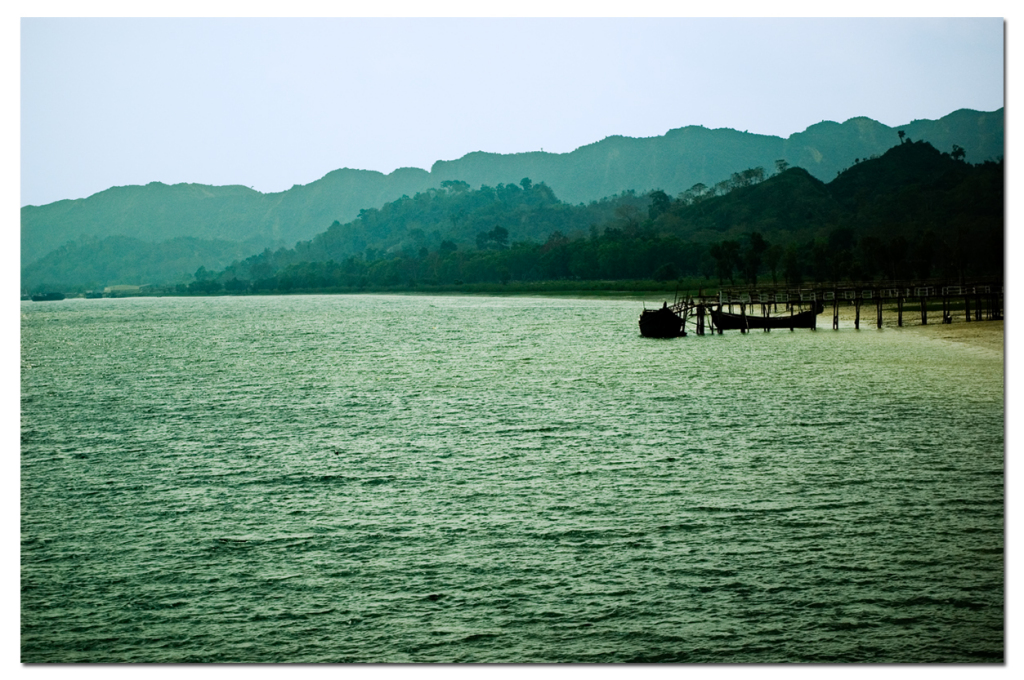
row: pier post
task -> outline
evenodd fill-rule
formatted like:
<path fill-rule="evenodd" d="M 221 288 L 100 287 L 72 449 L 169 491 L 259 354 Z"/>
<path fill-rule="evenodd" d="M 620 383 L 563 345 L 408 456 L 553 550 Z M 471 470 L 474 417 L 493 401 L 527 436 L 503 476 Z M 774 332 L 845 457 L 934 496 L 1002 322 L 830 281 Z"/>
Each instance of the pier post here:
<path fill-rule="evenodd" d="M 981 312 L 981 298 L 980 294 L 977 294 L 975 300 L 975 321 L 982 321 Z"/>
<path fill-rule="evenodd" d="M 836 293 L 833 300 L 833 330 L 838 330 L 838 325 L 839 315 L 838 311 L 839 303 L 838 294 Z"/>
<path fill-rule="evenodd" d="M 855 309 L 856 310 L 855 317 L 855 329 L 859 330 L 859 329 L 861 298 L 857 296 L 854 301 Z"/>
<path fill-rule="evenodd" d="M 741 328 L 741 333 L 746 334 L 748 330 L 746 316 L 745 303 L 740 302 L 740 311 L 744 326 L 744 328 Z"/>
<path fill-rule="evenodd" d="M 970 299 L 969 295 L 964 297 L 965 305 L 965 322 L 972 322 L 971 315 L 971 310 Z"/>
<path fill-rule="evenodd" d="M 883 319 L 882 314 L 882 299 L 880 295 L 877 298 L 877 304 L 876 302 L 877 310 L 877 328 L 880 329 L 882 328 Z"/>
<path fill-rule="evenodd" d="M 922 325 L 927 325 L 927 316 L 926 301 L 926 297 L 922 296 L 920 299 L 921 305 L 921 309 Z"/>
<path fill-rule="evenodd" d="M 898 319 L 898 327 L 902 327 L 903 323 L 903 297 L 902 292 L 898 292 L 897 297 Z"/>

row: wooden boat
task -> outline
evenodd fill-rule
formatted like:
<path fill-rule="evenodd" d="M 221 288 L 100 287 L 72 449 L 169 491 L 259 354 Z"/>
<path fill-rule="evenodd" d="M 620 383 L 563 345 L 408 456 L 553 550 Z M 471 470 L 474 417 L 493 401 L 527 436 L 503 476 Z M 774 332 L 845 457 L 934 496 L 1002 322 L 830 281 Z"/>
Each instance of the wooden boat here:
<path fill-rule="evenodd" d="M 768 316 L 767 317 L 755 314 L 738 314 L 723 312 L 720 307 L 710 307 L 710 313 L 715 329 L 724 330 L 786 329 L 791 328 L 816 328 L 816 316 L 824 310 L 822 303 L 812 303 L 812 309 L 789 315 Z"/>
<path fill-rule="evenodd" d="M 64 293 L 54 292 L 48 292 L 48 293 L 32 295 L 31 298 L 32 301 L 57 301 L 66 299 Z"/>
<path fill-rule="evenodd" d="M 686 333 L 683 325 L 683 321 L 673 310 L 669 309 L 666 301 L 661 309 L 653 310 L 645 310 L 640 314 L 639 323 L 641 336 L 654 338 L 664 338 L 685 337 Z"/>

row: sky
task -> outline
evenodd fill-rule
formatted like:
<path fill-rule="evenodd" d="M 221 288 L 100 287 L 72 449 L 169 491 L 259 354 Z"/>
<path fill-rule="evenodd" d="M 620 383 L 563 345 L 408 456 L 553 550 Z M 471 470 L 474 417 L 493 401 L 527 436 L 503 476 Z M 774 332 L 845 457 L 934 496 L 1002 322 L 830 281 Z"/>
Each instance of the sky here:
<path fill-rule="evenodd" d="M 613 135 L 649 137 L 692 124 L 786 137 L 820 121 L 866 116 L 891 126 L 941 117 L 963 107 L 990 112 L 1004 106 L 1003 19 L 696 19 L 692 18 L 526 19 L 238 19 L 21 18 L 20 23 L 20 203 L 25 206 L 87 196 L 113 186 L 153 182 L 247 185 L 264 192 L 282 191 L 343 167 L 390 172 L 399 167 L 424 167 L 476 151 L 507 153 L 541 150 L 564 153 Z"/>

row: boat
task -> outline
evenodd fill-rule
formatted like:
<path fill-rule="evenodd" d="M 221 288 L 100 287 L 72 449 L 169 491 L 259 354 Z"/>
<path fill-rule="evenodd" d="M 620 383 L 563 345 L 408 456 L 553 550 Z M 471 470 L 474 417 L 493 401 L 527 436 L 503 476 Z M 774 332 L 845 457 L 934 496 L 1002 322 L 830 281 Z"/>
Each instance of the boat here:
<path fill-rule="evenodd" d="M 32 295 L 31 298 L 32 301 L 55 301 L 64 300 L 66 296 L 62 293 L 56 292 L 49 292 L 47 293 Z"/>
<path fill-rule="evenodd" d="M 662 308 L 655 310 L 643 310 L 639 319 L 640 332 L 644 337 L 661 338 L 685 337 L 686 335 L 682 320 L 673 310 L 668 308 L 667 301 Z"/>
<path fill-rule="evenodd" d="M 710 308 L 711 319 L 717 330 L 747 330 L 764 329 L 815 328 L 817 315 L 823 312 L 824 308 L 822 302 L 812 303 L 811 309 L 789 315 L 767 316 L 728 313 L 722 311 L 720 306 Z"/>

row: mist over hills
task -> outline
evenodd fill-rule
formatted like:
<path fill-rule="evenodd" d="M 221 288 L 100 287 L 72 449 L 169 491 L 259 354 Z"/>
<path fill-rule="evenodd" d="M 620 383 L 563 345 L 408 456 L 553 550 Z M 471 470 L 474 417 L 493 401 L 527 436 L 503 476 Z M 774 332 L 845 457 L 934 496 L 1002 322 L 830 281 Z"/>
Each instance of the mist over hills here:
<path fill-rule="evenodd" d="M 517 182 L 525 176 L 545 185 L 565 204 L 587 203 L 632 190 L 643 192 L 659 189 L 673 196 L 698 184 L 716 185 L 744 168 L 772 168 L 780 158 L 826 183 L 859 160 L 880 155 L 899 142 L 897 129 L 913 140 L 928 141 L 939 150 L 948 150 L 955 144 L 965 148 L 970 163 L 1003 157 L 1003 109 L 993 112 L 957 111 L 936 121 L 921 120 L 892 128 L 867 118 L 854 118 L 843 123 L 823 122 L 785 138 L 691 126 L 650 138 L 611 137 L 564 154 L 532 152 L 514 154 L 472 153 L 454 161 L 436 161 L 430 171 L 405 167 L 386 175 L 375 171 L 344 169 L 333 171 L 319 180 L 281 192 L 264 194 L 245 187 L 190 184 L 114 187 L 84 199 L 60 201 L 42 206 L 27 206 L 22 209 L 22 256 L 23 274 L 37 260 L 75 239 L 120 236 L 151 243 L 187 238 L 201 241 L 177 240 L 173 257 L 182 269 L 177 279 L 189 279 L 195 262 L 219 267 L 242 252 L 289 246 L 323 232 L 334 222 L 347 223 L 365 210 L 380 208 L 390 201 L 440 187 L 443 181 L 464 181 L 474 188 Z M 154 266 L 133 271 L 132 281 L 159 283 L 176 279 L 154 254 L 146 254 Z M 193 246 L 192 259 L 181 250 Z"/>

